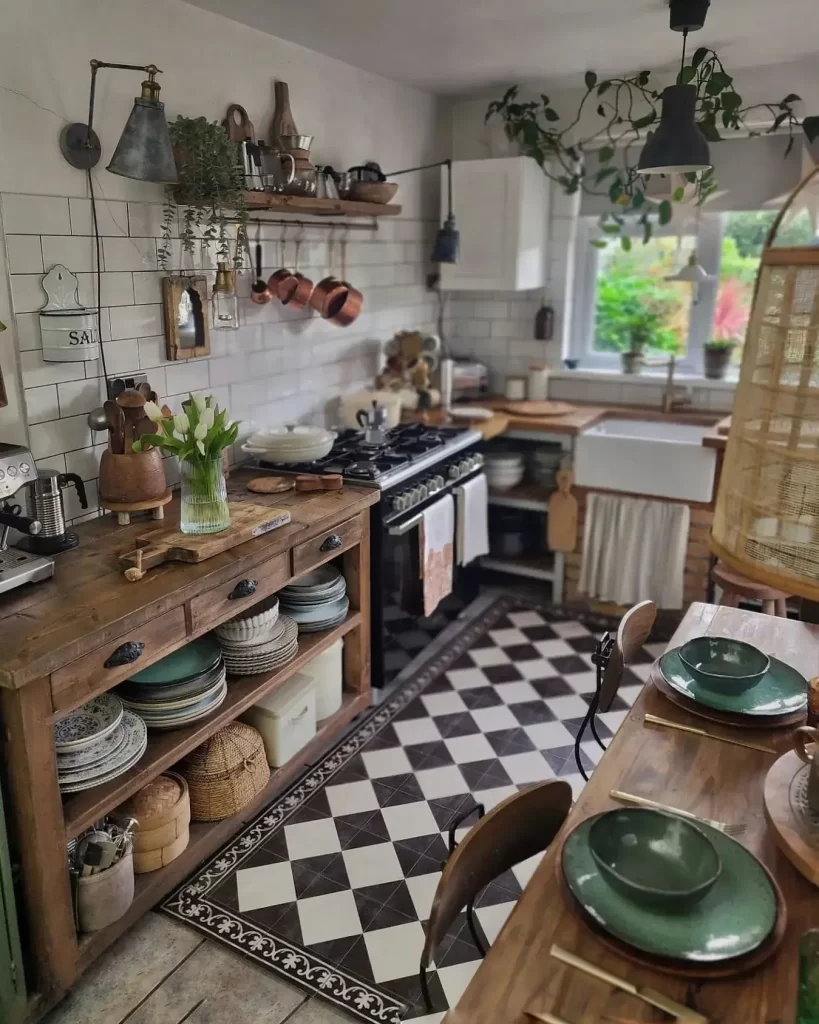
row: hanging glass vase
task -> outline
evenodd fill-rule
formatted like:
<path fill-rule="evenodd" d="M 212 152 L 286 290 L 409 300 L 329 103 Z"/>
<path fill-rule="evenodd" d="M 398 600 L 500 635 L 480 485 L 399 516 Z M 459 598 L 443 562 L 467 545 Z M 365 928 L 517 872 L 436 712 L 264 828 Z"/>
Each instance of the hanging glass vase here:
<path fill-rule="evenodd" d="M 230 518 L 225 479 L 221 456 L 196 462 L 180 460 L 181 478 L 181 508 L 180 527 L 183 534 L 208 534 L 220 532 L 228 528 L 230 524 Z"/>

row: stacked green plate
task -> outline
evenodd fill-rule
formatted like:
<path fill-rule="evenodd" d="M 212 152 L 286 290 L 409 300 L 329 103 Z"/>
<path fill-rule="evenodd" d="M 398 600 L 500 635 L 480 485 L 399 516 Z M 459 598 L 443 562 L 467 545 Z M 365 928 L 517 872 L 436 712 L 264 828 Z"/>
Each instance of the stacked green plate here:
<path fill-rule="evenodd" d="M 589 833 L 598 815 L 581 823 L 566 840 L 562 854 L 562 868 L 565 881 L 571 893 L 596 925 L 615 938 L 636 949 L 652 955 L 691 963 L 714 964 L 746 955 L 759 948 L 774 930 L 777 918 L 777 898 L 767 873 L 757 859 L 740 844 L 723 833 L 697 821 L 697 826 L 712 843 L 720 858 L 722 871 L 710 891 L 698 902 L 684 911 L 656 910 L 628 898 L 606 881 L 596 863 L 589 846 Z"/>

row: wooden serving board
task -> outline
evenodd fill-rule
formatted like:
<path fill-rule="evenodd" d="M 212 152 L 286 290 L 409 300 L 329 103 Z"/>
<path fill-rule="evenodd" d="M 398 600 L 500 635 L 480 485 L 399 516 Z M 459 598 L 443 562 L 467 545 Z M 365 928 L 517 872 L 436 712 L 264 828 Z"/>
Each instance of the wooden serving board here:
<path fill-rule="evenodd" d="M 548 417 L 553 416 L 564 416 L 574 411 L 575 407 L 565 402 L 557 401 L 521 400 L 523 401 L 505 401 L 499 404 L 499 408 L 516 416 Z"/>
<path fill-rule="evenodd" d="M 764 805 L 765 817 L 776 845 L 802 875 L 819 888 L 819 832 L 811 833 L 806 823 L 798 819 L 791 805 L 790 788 L 797 773 L 807 767 L 794 751 L 789 751 L 777 760 L 766 775 L 764 787 Z"/>
<path fill-rule="evenodd" d="M 219 533 L 203 535 L 185 535 L 174 525 L 136 537 L 137 548 L 142 551 L 142 569 L 151 569 L 167 561 L 201 562 L 291 521 L 290 511 L 243 502 L 229 502 L 231 524 L 228 529 Z M 137 565 L 137 550 L 120 555 L 119 562 L 125 568 Z"/>

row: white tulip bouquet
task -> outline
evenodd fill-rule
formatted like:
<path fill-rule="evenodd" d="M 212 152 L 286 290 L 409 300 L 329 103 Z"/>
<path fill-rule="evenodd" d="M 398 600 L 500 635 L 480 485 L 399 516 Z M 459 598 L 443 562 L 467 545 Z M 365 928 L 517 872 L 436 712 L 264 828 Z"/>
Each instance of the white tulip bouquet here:
<path fill-rule="evenodd" d="M 149 419 L 159 425 L 156 433 L 144 435 L 133 444 L 133 451 L 138 452 L 154 447 L 177 456 L 180 462 L 182 491 L 181 528 L 184 533 L 215 533 L 229 527 L 229 511 L 222 462 L 222 452 L 236 440 L 240 423 L 228 421 L 227 410 L 219 410 L 213 396 L 192 395 L 183 404 L 183 412 L 166 418 L 156 403 L 146 401 L 145 412 Z"/>

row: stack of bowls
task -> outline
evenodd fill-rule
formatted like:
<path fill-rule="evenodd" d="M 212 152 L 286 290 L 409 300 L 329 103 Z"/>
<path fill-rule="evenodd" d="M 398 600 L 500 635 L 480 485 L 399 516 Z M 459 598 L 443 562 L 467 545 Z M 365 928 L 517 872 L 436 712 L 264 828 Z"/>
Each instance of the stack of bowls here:
<path fill-rule="evenodd" d="M 324 565 L 304 576 L 278 593 L 282 608 L 298 625 L 299 633 L 316 632 L 332 628 L 346 619 L 349 608 L 349 601 L 346 595 L 346 580 L 339 570 L 331 565 Z"/>
<path fill-rule="evenodd" d="M 524 461 L 522 453 L 515 453 L 489 452 L 484 457 L 484 469 L 489 487 L 496 490 L 507 490 L 520 484 L 524 476 Z"/>
<path fill-rule="evenodd" d="M 565 453 L 560 447 L 538 446 L 533 449 L 531 456 L 531 477 L 533 484 L 553 491 L 556 485 L 555 477 Z"/>
<path fill-rule="evenodd" d="M 243 676 L 269 672 L 281 667 L 294 658 L 298 652 L 298 629 L 295 622 L 287 616 L 279 613 L 276 603 L 276 616 L 272 625 L 255 626 L 249 621 L 257 617 L 252 615 L 243 620 L 234 620 L 219 627 L 216 632 L 227 670 L 231 676 Z M 226 625 L 234 628 L 226 631 Z"/>
<path fill-rule="evenodd" d="M 276 463 L 307 463 L 323 458 L 330 452 L 336 437 L 335 432 L 319 427 L 290 425 L 283 427 L 255 431 L 242 446 L 242 450 L 249 454 L 259 456 Z"/>
<path fill-rule="evenodd" d="M 60 790 L 65 793 L 78 792 L 109 781 L 124 773 L 141 758 L 147 748 L 147 731 L 144 722 L 135 715 L 124 709 L 121 701 L 114 694 L 106 694 L 95 698 L 56 721 L 54 727 L 57 769 Z"/>
<path fill-rule="evenodd" d="M 222 704 L 227 694 L 226 674 L 220 646 L 213 637 L 203 636 L 132 677 L 116 689 L 125 707 L 140 717 L 150 729 L 164 730 L 186 726 L 206 716 Z"/>

